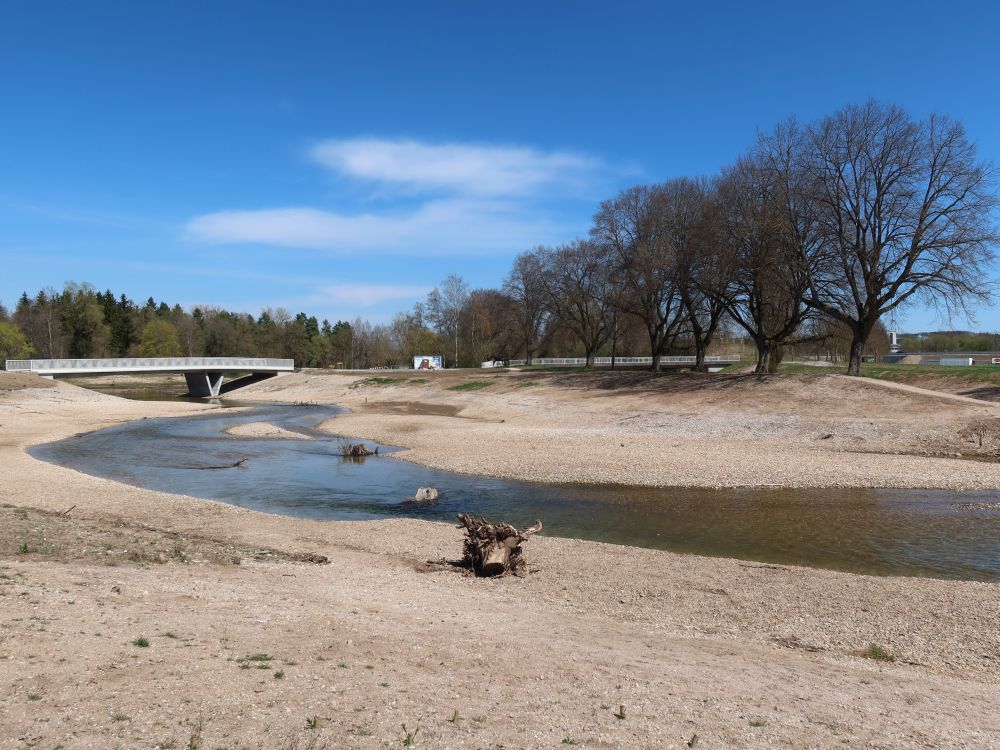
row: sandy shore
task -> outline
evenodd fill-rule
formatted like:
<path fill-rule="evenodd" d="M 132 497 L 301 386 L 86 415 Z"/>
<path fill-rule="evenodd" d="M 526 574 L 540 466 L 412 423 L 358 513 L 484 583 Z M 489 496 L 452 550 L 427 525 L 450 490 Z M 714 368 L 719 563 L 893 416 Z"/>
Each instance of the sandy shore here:
<path fill-rule="evenodd" d="M 306 440 L 311 439 L 306 435 L 288 430 L 267 422 L 253 422 L 241 424 L 230 428 L 224 431 L 228 434 L 238 437 L 276 439 Z"/>
<path fill-rule="evenodd" d="M 612 374 L 481 374 L 432 373 L 384 384 L 356 375 L 305 373 L 259 384 L 241 394 L 241 400 L 278 399 L 341 404 L 353 410 L 326 423 L 326 429 L 408 448 L 396 456 L 432 467 L 466 473 L 545 482 L 622 483 L 653 486 L 737 487 L 745 486 L 1000 489 L 1000 463 L 967 459 L 1000 456 L 1000 404 L 834 375 L 773 378 L 681 375 L 650 379 L 646 373 Z M 982 446 L 969 428 L 983 424 L 985 438 Z M 449 390 L 471 384 L 485 385 L 479 390 Z"/>
<path fill-rule="evenodd" d="M 415 747 L 827 747 L 1000 747 L 1000 727 L 994 717 L 1000 682 L 1000 587 L 995 584 L 861 576 L 539 537 L 526 547 L 532 572 L 524 578 L 480 582 L 428 561 L 457 558 L 461 533 L 446 525 L 410 521 L 314 522 L 264 515 L 231 506 L 126 486 L 35 461 L 23 451 L 27 446 L 128 419 L 199 411 L 199 405 L 128 402 L 67 386 L 23 388 L 6 377 L 0 381 L 0 717 L 0 747 L 397 748 L 419 726 Z M 739 437 L 719 456 L 738 463 L 730 483 L 747 475 L 732 446 L 769 456 L 763 434 L 785 462 L 803 434 L 819 433 L 803 459 L 835 460 L 854 482 L 878 472 L 849 468 L 860 456 L 908 463 L 918 486 L 949 486 L 951 470 L 968 470 L 967 486 L 997 486 L 995 466 L 960 460 L 845 452 L 863 436 L 867 449 L 945 451 L 962 444 L 920 427 L 923 418 L 958 434 L 972 420 L 992 418 L 994 408 L 899 392 L 885 398 L 884 411 L 824 420 L 837 395 L 794 384 L 779 395 L 766 384 L 709 398 L 703 389 L 680 397 L 638 384 L 616 394 L 551 382 L 528 386 L 501 380 L 480 391 L 447 391 L 449 381 L 376 385 L 348 377 L 304 374 L 257 386 L 243 398 L 331 401 L 353 407 L 337 430 L 411 447 L 411 459 L 443 463 L 464 461 L 433 448 L 434 436 L 504 473 L 519 429 L 543 446 L 576 472 L 586 471 L 587 449 L 608 441 L 610 429 L 671 461 L 661 436 L 668 428 L 701 471 L 714 458 L 695 455 L 713 439 L 697 432 L 729 425 Z M 646 466 L 649 484 L 663 481 L 659 463 L 631 449 L 593 470 L 595 479 L 617 466 L 619 481 Z M 802 390 L 797 415 L 774 413 L 767 400 L 789 397 L 789 388 Z M 525 474 L 546 469 L 538 449 L 517 454 Z M 896 659 L 886 663 L 860 655 L 874 642 Z M 324 555 L 327 566 L 296 561 L 299 552 Z M 759 481 L 775 479 L 777 468 L 769 462 Z"/>

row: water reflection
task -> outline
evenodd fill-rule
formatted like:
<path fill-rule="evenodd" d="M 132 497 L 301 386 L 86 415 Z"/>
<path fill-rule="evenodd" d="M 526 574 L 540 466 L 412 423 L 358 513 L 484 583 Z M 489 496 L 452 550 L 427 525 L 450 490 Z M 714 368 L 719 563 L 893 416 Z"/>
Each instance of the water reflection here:
<path fill-rule="evenodd" d="M 270 405 L 185 419 L 149 419 L 33 449 L 35 456 L 90 473 L 149 488 L 215 499 L 266 512 L 321 519 L 364 519 L 404 516 L 452 522 L 458 512 L 468 512 L 527 526 L 542 517 L 548 534 L 701 554 L 884 574 L 918 575 L 1000 581 L 1000 510 L 959 510 L 955 503 L 996 501 L 997 494 L 910 490 L 658 489 L 611 486 L 555 486 L 450 474 L 386 457 L 395 449 L 379 445 L 381 455 L 344 461 L 338 439 L 314 428 L 337 412 L 333 407 Z M 226 427 L 262 420 L 313 438 L 309 441 L 237 438 L 224 433 Z M 424 485 L 440 491 L 439 502 L 429 505 L 400 504 Z M 239 470 L 193 471 L 192 464 L 224 465 L 243 458 L 248 459 Z"/>

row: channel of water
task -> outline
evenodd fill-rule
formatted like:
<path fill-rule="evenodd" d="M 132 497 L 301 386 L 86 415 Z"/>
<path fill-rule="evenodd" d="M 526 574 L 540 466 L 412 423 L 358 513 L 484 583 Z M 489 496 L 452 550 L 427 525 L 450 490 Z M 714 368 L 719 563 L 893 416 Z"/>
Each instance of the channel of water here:
<path fill-rule="evenodd" d="M 855 489 L 702 489 L 540 484 L 464 475 L 430 469 L 391 457 L 397 449 L 379 445 L 381 455 L 357 462 L 341 458 L 337 438 L 315 427 L 340 411 L 332 406 L 255 405 L 246 409 L 220 411 L 194 417 L 142 420 L 36 447 L 30 452 L 38 458 L 92 474 L 151 489 L 218 500 L 261 511 L 313 519 L 371 519 L 405 517 L 452 522 L 460 511 L 526 526 L 542 518 L 546 534 L 705 555 L 887 575 L 903 575 L 1000 581 L 1000 511 L 959 509 L 958 503 L 997 502 L 1000 493 L 961 493 L 944 491 Z M 308 440 L 241 438 L 224 433 L 230 426 L 263 420 L 307 436 Z M 418 506 L 400 503 L 422 485 L 438 488 L 441 497 L 434 505 Z M 197 467 L 229 463 L 246 456 L 243 468 L 207 471 Z"/>

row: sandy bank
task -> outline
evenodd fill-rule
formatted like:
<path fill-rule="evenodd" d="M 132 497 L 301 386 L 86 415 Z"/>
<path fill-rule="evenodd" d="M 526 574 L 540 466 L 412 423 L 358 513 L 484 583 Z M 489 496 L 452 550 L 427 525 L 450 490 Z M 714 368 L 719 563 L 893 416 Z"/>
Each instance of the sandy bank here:
<path fill-rule="evenodd" d="M 308 372 L 258 385 L 241 394 L 240 399 L 288 399 L 347 405 L 352 411 L 325 424 L 329 430 L 402 446 L 409 450 L 396 456 L 432 467 L 465 473 L 548 482 L 623 483 L 652 486 L 734 487 L 739 486 L 931 488 L 1000 490 L 1000 462 L 967 459 L 1000 456 L 1000 405 L 834 375 L 787 377 L 667 375 L 655 378 L 644 373 L 563 375 L 550 373 L 436 373 L 413 380 L 404 373 L 388 384 L 360 376 Z M 985 424 L 986 441 L 980 446 L 970 425 Z M 486 385 L 478 391 L 450 390 L 470 383 Z"/>
<path fill-rule="evenodd" d="M 253 422 L 237 425 L 224 431 L 228 434 L 239 437 L 278 439 L 303 440 L 311 439 L 306 435 L 288 430 L 277 426 L 267 422 Z"/>
<path fill-rule="evenodd" d="M 0 398 L 0 500 L 2 515 L 6 546 L 0 546 L 0 655 L 5 669 L 0 695 L 0 747 L 185 746 L 195 737 L 202 747 L 390 747 L 402 744 L 401 724 L 420 728 L 416 747 L 558 747 L 568 740 L 582 747 L 686 747 L 695 734 L 700 747 L 973 746 L 1000 744 L 1000 730 L 992 719 L 1000 676 L 1000 589 L 992 584 L 872 577 L 690 556 L 544 537 L 530 541 L 528 578 L 478 582 L 426 561 L 457 557 L 461 534 L 447 525 L 408 521 L 328 523 L 269 516 L 221 504 L 124 486 L 35 461 L 23 452 L 24 446 L 131 418 L 198 411 L 198 405 L 124 402 L 60 384 L 57 388 L 5 391 Z M 325 554 L 330 565 L 310 565 L 258 550 Z M 880 663 L 857 655 L 874 642 L 897 659 Z M 504 416 L 483 410 L 462 421 L 497 425 Z M 393 419 L 438 420 L 442 415 L 399 415 Z M 452 403 L 452 392 L 418 401 Z M 45 515 L 76 505 L 68 518 Z M 358 407 L 366 395 L 346 385 Z M 612 714 L 624 704 L 625 720 Z"/>

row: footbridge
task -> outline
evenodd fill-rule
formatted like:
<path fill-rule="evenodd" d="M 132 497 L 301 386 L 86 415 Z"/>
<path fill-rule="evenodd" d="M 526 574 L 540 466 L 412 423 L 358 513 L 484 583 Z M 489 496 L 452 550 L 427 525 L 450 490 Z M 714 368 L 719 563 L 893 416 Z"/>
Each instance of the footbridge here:
<path fill-rule="evenodd" d="M 185 376 L 189 395 L 197 397 L 215 397 L 240 387 L 281 374 L 294 371 L 294 361 L 289 359 L 227 357 L 181 357 L 177 358 L 130 358 L 6 360 L 5 369 L 9 371 L 33 373 L 50 379 L 56 376 L 82 376 L 122 374 L 127 373 L 179 373 Z M 223 384 L 224 375 L 242 373 L 243 377 Z"/>

